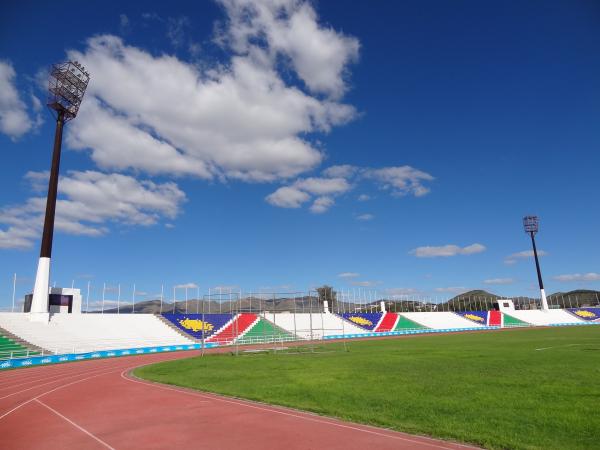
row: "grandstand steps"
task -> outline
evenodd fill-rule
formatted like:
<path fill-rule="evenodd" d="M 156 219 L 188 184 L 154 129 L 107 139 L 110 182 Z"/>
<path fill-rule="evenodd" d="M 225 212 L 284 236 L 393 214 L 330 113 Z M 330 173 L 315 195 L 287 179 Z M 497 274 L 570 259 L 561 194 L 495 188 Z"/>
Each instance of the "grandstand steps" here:
<path fill-rule="evenodd" d="M 524 322 L 513 317 L 507 314 L 503 314 L 503 327 L 521 327 L 529 326 L 531 325 L 526 322 Z"/>
<path fill-rule="evenodd" d="M 600 322 L 600 308 L 594 307 L 586 307 L 582 308 L 569 308 L 564 310 L 578 319 L 583 320 L 587 322 Z"/>
<path fill-rule="evenodd" d="M 14 334 L 2 327 L 0 327 L 0 338 L 6 338 L 5 347 L 9 347 L 12 342 L 12 346 L 16 346 L 16 349 L 25 349 L 30 351 L 30 353 L 51 353 L 46 350 L 29 342 Z"/>
<path fill-rule="evenodd" d="M 437 329 L 455 329 L 476 328 L 485 326 L 485 320 L 482 320 L 483 325 L 463 317 L 460 315 L 453 312 L 406 312 L 401 315 L 428 328 Z"/>
<path fill-rule="evenodd" d="M 376 331 L 377 327 L 381 324 L 384 319 L 385 314 L 380 312 L 372 313 L 354 312 L 356 313 L 344 313 L 339 316 L 344 320 L 344 321 L 352 326 L 361 328 L 366 332 Z"/>
<path fill-rule="evenodd" d="M 273 342 L 291 341 L 299 339 L 297 336 L 262 317 L 259 317 L 257 321 L 242 335 L 237 338 L 236 342 L 240 344 L 272 343 Z"/>
<path fill-rule="evenodd" d="M 189 337 L 183 337 L 177 333 L 152 314 L 51 314 L 49 322 L 38 322 L 30 320 L 30 315 L 26 313 L 0 313 L 0 325 L 14 334 L 33 344 L 58 354 L 73 353 L 82 353 L 101 350 L 126 349 L 145 347 L 155 345 L 183 345 L 193 343 Z"/>
<path fill-rule="evenodd" d="M 411 320 L 399 314 L 399 319 L 395 326 L 394 331 L 400 331 L 418 329 L 427 329 L 427 327 Z"/>
<path fill-rule="evenodd" d="M 398 314 L 390 312 L 384 313 L 382 318 L 375 328 L 375 332 L 388 332 L 394 330 L 397 322 L 398 322 Z"/>
<path fill-rule="evenodd" d="M 549 310 L 511 310 L 508 314 L 504 313 L 505 318 L 510 315 L 511 318 L 521 321 L 529 325 L 542 326 L 555 325 L 572 323 L 581 323 L 585 321 L 577 318 L 568 312 L 558 309 L 551 309 Z"/>
<path fill-rule="evenodd" d="M 191 340 L 197 343 L 201 343 L 202 341 L 203 340 L 197 338 L 194 336 L 190 334 L 185 332 L 175 325 L 169 320 L 164 317 L 163 315 L 159 314 L 155 314 L 156 317 L 163 323 L 183 337 Z"/>
<path fill-rule="evenodd" d="M 497 326 L 501 327 L 503 323 L 503 313 L 499 311 L 488 311 L 487 324 L 489 326 Z"/>
<path fill-rule="evenodd" d="M 261 320 L 261 319 L 258 315 L 254 314 L 255 318 L 255 319 L 250 325 L 240 332 L 239 329 L 237 335 L 234 340 L 238 341 L 239 340 L 254 328 Z"/>
<path fill-rule="evenodd" d="M 257 315 L 252 313 L 242 313 L 235 316 L 227 325 L 223 327 L 216 333 L 205 340 L 208 342 L 214 342 L 223 345 L 227 345 L 232 343 L 239 337 L 246 333 L 259 319 Z"/>

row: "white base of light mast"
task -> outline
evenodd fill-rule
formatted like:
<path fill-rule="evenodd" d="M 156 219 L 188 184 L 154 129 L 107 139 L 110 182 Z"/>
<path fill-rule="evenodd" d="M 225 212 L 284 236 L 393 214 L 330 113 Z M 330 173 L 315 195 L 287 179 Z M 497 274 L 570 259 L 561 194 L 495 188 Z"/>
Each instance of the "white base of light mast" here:
<path fill-rule="evenodd" d="M 49 290 L 50 268 L 50 258 L 46 257 L 40 257 L 39 259 L 35 282 L 30 312 L 30 319 L 33 321 L 47 321 L 49 317 Z"/>
<path fill-rule="evenodd" d="M 549 310 L 546 294 L 544 289 L 541 289 L 541 296 L 542 306 L 542 310 L 547 311 Z"/>

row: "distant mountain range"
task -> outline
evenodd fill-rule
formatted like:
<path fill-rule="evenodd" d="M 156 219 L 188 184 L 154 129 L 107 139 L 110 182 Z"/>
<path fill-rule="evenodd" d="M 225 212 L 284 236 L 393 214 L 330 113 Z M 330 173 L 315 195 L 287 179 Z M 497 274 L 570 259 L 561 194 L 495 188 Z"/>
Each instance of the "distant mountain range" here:
<path fill-rule="evenodd" d="M 559 308 L 564 308 L 596 305 L 600 305 L 600 291 L 579 289 L 566 292 L 559 292 L 547 295 L 547 299 L 549 306 Z M 473 290 L 457 295 L 443 304 L 457 304 L 464 305 L 477 304 L 482 301 L 493 302 L 500 298 L 508 298 L 512 299 L 516 307 L 524 309 L 536 304 L 540 302 L 540 298 L 523 296 L 511 297 L 502 297 L 484 290 Z"/>
<path fill-rule="evenodd" d="M 221 302 L 195 299 L 189 299 L 186 306 L 186 301 L 179 301 L 174 303 L 163 301 L 161 309 L 161 300 L 149 300 L 136 303 L 134 312 L 131 302 L 117 308 L 104 309 L 105 313 L 172 313 L 225 313 L 233 311 L 272 311 L 321 312 L 320 302 L 316 296 L 271 298 L 245 297 L 240 300 L 225 301 Z M 508 298 L 482 290 L 472 290 L 456 296 L 442 303 L 434 303 L 429 300 L 420 300 L 412 298 L 400 299 L 382 299 L 365 304 L 350 302 L 329 302 L 332 310 L 354 311 L 360 308 L 369 308 L 378 309 L 380 300 L 385 301 L 391 311 L 459 310 L 473 310 L 490 309 L 495 301 L 501 298 Z M 559 292 L 548 295 L 548 302 L 551 307 L 564 308 L 596 305 L 600 305 L 600 291 L 592 290 L 575 290 L 566 292 Z M 522 296 L 524 297 L 510 297 L 517 308 L 528 309 L 539 303 L 539 298 Z"/>

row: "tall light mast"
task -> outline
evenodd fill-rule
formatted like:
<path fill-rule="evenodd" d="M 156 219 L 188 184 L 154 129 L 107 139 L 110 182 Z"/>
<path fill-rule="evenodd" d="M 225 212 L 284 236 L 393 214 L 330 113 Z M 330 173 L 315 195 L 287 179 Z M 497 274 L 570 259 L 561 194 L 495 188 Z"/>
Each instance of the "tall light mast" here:
<path fill-rule="evenodd" d="M 56 126 L 52 159 L 41 248 L 30 311 L 34 313 L 47 313 L 49 309 L 49 293 L 50 265 L 54 227 L 61 152 L 63 127 L 66 122 L 75 118 L 77 114 L 89 81 L 89 74 L 77 61 L 54 64 L 51 69 L 49 83 L 49 95 L 47 105 L 53 112 L 56 118 Z"/>
<path fill-rule="evenodd" d="M 525 216 L 523 219 L 523 223 L 525 232 L 531 236 L 531 238 L 536 267 L 539 286 L 540 291 L 541 295 L 542 307 L 543 310 L 549 310 L 548 305 L 543 283 L 537 250 L 535 240 L 535 235 L 539 230 L 539 218 L 536 216 Z"/>

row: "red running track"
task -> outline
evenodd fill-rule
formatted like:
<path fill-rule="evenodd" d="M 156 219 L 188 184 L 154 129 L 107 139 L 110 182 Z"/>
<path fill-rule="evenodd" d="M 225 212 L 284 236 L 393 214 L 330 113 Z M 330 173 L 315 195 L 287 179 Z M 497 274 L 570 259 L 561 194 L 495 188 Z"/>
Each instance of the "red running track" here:
<path fill-rule="evenodd" d="M 78 362 L 13 370 L 0 373 L 0 448 L 5 450 L 32 449 L 180 449 L 315 449 L 459 449 L 467 446 L 360 425 L 288 409 L 140 381 L 127 375 L 133 368 L 150 363 L 194 356 L 199 352 L 178 352 Z"/>

